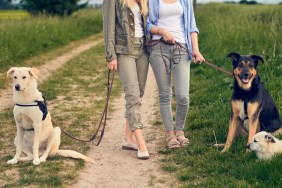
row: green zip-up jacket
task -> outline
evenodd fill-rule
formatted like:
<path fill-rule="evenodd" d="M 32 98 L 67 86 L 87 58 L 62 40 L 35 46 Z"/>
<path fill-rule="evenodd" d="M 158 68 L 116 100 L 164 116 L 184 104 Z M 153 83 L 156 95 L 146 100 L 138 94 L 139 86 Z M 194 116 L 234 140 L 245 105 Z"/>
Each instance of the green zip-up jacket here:
<path fill-rule="evenodd" d="M 134 20 L 134 15 L 130 8 L 122 6 L 121 0 L 103 0 L 103 28 L 106 56 L 106 61 L 108 62 L 112 60 L 117 59 L 117 54 L 129 54 L 133 52 L 134 48 L 135 25 Z M 144 37 L 146 30 L 146 22 L 147 16 L 142 16 L 144 32 Z"/>

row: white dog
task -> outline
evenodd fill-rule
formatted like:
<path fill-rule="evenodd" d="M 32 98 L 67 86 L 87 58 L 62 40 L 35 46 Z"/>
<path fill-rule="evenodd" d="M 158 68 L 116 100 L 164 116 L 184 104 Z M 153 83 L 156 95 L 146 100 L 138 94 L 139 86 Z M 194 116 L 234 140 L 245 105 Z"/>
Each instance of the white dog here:
<path fill-rule="evenodd" d="M 258 158 L 263 160 L 267 160 L 271 159 L 273 155 L 277 154 L 282 152 L 282 141 L 276 138 L 272 135 L 264 131 L 257 133 L 253 138 L 252 143 L 247 146 L 248 149 L 255 151 Z"/>
<path fill-rule="evenodd" d="M 7 164 L 15 164 L 19 161 L 29 161 L 33 160 L 33 164 L 36 165 L 46 161 L 47 157 L 57 155 L 67 157 L 78 158 L 90 163 L 95 163 L 92 159 L 82 154 L 72 150 L 59 150 L 61 131 L 60 127 L 53 127 L 50 114 L 47 109 L 44 99 L 37 88 L 37 81 L 39 72 L 36 68 L 18 67 L 12 67 L 7 73 L 7 77 L 11 76 L 13 79 L 13 99 L 16 104 L 13 110 L 17 131 L 15 141 L 16 149 L 16 153 L 13 159 L 9 160 Z"/>

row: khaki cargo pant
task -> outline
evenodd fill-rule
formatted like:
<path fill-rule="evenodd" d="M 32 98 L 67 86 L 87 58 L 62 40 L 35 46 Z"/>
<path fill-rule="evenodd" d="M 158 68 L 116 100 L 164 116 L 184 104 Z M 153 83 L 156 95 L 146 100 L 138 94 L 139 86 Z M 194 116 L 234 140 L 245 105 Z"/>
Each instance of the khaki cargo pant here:
<path fill-rule="evenodd" d="M 129 121 L 132 131 L 138 129 L 142 129 L 143 125 L 141 121 L 141 111 L 140 113 L 141 105 L 141 98 L 143 97 L 146 83 L 149 65 L 148 56 L 144 42 L 143 38 L 135 38 L 135 42 L 134 51 L 132 54 L 118 54 L 118 71 L 121 82 L 124 90 L 126 103 L 125 108 L 126 106 L 125 117 Z"/>

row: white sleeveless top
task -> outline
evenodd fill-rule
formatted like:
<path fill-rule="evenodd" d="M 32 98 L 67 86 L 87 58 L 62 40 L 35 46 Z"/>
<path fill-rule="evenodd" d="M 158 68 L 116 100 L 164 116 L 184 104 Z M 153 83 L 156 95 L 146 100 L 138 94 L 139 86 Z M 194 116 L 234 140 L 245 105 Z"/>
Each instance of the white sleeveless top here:
<path fill-rule="evenodd" d="M 157 26 L 166 30 L 170 32 L 174 37 L 176 41 L 182 43 L 186 43 L 185 37 L 184 26 L 184 19 L 183 17 L 184 11 L 182 6 L 180 0 L 178 0 L 174 3 L 166 3 L 162 1 L 164 0 L 160 0 L 159 13 L 159 17 L 158 21 Z M 155 35 L 154 34 L 153 39 L 158 39 L 162 37 L 159 35 Z"/>
<path fill-rule="evenodd" d="M 136 2 L 134 6 L 130 8 L 134 15 L 135 29 L 135 38 L 140 38 L 144 36 L 144 31 L 142 25 L 143 25 L 142 20 L 140 8 Z"/>

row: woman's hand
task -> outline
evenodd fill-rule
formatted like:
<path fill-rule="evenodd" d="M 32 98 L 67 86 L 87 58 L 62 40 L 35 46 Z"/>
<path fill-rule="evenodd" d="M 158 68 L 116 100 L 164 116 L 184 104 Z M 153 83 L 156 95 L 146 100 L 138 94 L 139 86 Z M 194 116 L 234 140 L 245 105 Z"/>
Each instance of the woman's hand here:
<path fill-rule="evenodd" d="M 195 64 L 199 62 L 200 62 L 200 64 L 204 62 L 205 62 L 205 60 L 201 53 L 199 51 L 195 51 L 194 53 L 193 51 L 193 60 Z"/>
<path fill-rule="evenodd" d="M 158 33 L 161 35 L 166 43 L 175 44 L 176 40 L 175 42 L 175 39 L 172 34 L 168 31 L 164 29 L 160 29 Z"/>
<path fill-rule="evenodd" d="M 107 67 L 108 65 L 108 69 L 111 70 L 116 71 L 117 69 L 118 64 L 117 59 L 116 59 L 109 61 Z"/>

